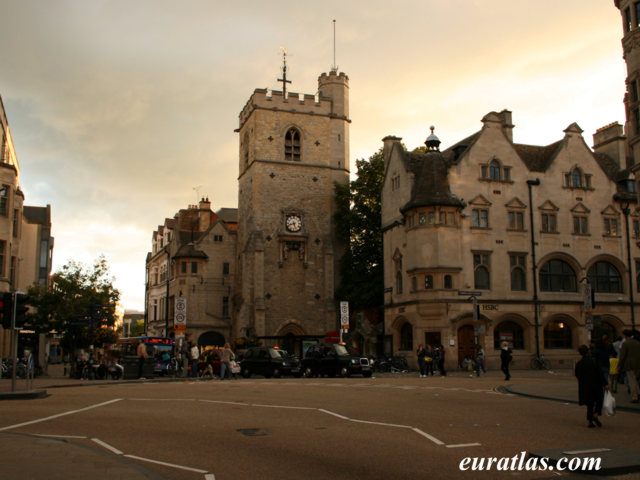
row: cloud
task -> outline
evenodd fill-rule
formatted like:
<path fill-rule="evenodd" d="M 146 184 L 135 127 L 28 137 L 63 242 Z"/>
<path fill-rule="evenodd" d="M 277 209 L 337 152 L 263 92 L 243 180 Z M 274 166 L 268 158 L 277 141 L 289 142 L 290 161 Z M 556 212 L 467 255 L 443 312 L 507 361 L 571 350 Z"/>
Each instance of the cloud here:
<path fill-rule="evenodd" d="M 522 0 L 378 1 L 275 2 L 250 1 L 238 2 L 131 0 L 24 0 L 0 4 L 0 62 L 3 66 L 1 89 L 21 167 L 21 182 L 28 205 L 52 205 L 56 265 L 73 258 L 91 261 L 100 253 L 105 253 L 119 282 L 125 304 L 143 304 L 144 262 L 154 228 L 197 199 L 197 194 L 209 196 L 215 208 L 237 206 L 238 142 L 238 115 L 255 88 L 278 88 L 281 63 L 280 44 L 288 47 L 288 74 L 293 92 L 316 93 L 318 76 L 333 64 L 333 18 L 337 19 L 336 63 L 350 76 L 351 163 L 380 149 L 382 138 L 390 133 L 403 137 L 410 149 L 423 143 L 433 123 L 445 148 L 481 128 L 480 119 L 491 110 L 512 109 L 517 142 L 543 144 L 558 140 L 567 125 L 576 120 L 585 130 L 586 141 L 597 127 L 623 118 L 624 64 L 621 59 L 619 11 L 608 2 L 577 0 L 540 4 Z"/>

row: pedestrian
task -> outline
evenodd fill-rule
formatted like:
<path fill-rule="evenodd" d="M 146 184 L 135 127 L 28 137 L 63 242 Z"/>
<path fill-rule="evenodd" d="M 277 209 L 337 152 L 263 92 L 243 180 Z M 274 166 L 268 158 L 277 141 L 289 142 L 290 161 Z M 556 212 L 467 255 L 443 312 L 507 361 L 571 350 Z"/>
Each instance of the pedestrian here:
<path fill-rule="evenodd" d="M 445 363 L 445 350 L 443 345 L 440 345 L 439 347 L 438 368 L 442 377 L 446 376 Z"/>
<path fill-rule="evenodd" d="M 235 355 L 231 349 L 230 345 L 227 341 L 224 346 L 224 347 L 220 353 L 221 366 L 220 375 L 220 380 L 224 380 L 227 370 L 229 373 L 229 379 L 233 378 L 232 377 L 231 366 L 231 361 L 235 359 Z"/>
<path fill-rule="evenodd" d="M 640 391 L 638 383 L 638 376 L 640 376 L 640 341 L 634 337 L 632 330 L 624 330 L 623 333 L 625 340 L 620 350 L 619 361 L 618 367 L 621 372 L 626 372 L 629 386 L 632 403 L 638 403 Z"/>
<path fill-rule="evenodd" d="M 609 379 L 610 390 L 612 393 L 616 393 L 617 389 L 619 374 L 619 361 L 617 357 L 615 351 L 609 359 L 610 364 Z"/>
<path fill-rule="evenodd" d="M 505 381 L 510 380 L 511 376 L 509 370 L 509 365 L 512 359 L 512 351 L 509 347 L 508 341 L 503 341 L 501 345 L 501 351 L 500 355 L 501 363 L 501 369 L 505 376 Z"/>
<path fill-rule="evenodd" d="M 429 344 L 426 345 L 425 366 L 425 377 L 431 375 L 429 376 L 434 376 L 434 354 L 433 347 Z"/>
<path fill-rule="evenodd" d="M 142 374 L 143 376 L 143 368 L 146 358 L 148 358 L 148 354 L 143 340 L 139 339 L 137 348 L 138 366 L 138 379 L 143 379 Z"/>
<path fill-rule="evenodd" d="M 608 352 L 608 348 L 606 344 L 606 336 L 592 343 L 590 350 L 590 354 L 595 363 L 599 367 L 608 384 L 608 379 L 610 367 L 610 353 Z"/>
<path fill-rule="evenodd" d="M 478 364 L 478 377 L 479 375 L 479 369 L 483 369 L 482 370 L 485 375 L 487 372 L 485 362 L 485 354 L 483 349 L 481 345 L 478 345 L 477 348 L 476 355 L 476 359 L 475 359 Z"/>
<path fill-rule="evenodd" d="M 423 344 L 420 344 L 417 349 L 416 353 L 420 372 L 420 378 L 422 378 L 426 377 L 425 370 L 426 372 L 426 349 L 425 349 Z"/>
<path fill-rule="evenodd" d="M 189 354 L 191 366 L 191 378 L 198 378 L 198 364 L 200 354 L 198 346 L 190 342 Z"/>
<path fill-rule="evenodd" d="M 604 390 L 609 388 L 601 369 L 596 360 L 592 356 L 589 348 L 585 345 L 581 345 L 578 350 L 582 358 L 577 363 L 575 369 L 575 374 L 578 380 L 579 405 L 586 405 L 587 411 L 588 428 L 602 427 L 602 425 L 598 417 L 602 415 L 602 409 L 604 397 Z"/>

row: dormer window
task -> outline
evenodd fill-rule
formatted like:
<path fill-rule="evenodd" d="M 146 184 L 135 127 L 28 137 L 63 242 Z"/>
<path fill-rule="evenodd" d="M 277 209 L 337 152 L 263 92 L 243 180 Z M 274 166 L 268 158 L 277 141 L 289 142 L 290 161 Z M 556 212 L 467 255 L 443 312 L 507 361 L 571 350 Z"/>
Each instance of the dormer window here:
<path fill-rule="evenodd" d="M 481 165 L 481 179 L 483 180 L 499 182 L 510 182 L 510 167 L 502 165 L 500 161 L 496 157 L 487 164 Z"/>
<path fill-rule="evenodd" d="M 566 188 L 577 189 L 591 189 L 591 175 L 584 174 L 580 168 L 576 167 L 569 172 L 564 174 L 564 185 Z"/>

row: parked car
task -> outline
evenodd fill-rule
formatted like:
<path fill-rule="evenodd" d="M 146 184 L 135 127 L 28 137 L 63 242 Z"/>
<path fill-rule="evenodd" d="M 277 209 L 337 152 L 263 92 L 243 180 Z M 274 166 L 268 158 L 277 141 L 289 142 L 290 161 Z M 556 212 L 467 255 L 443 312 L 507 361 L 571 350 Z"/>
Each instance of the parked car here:
<path fill-rule="evenodd" d="M 302 361 L 302 369 L 304 376 L 308 377 L 325 375 L 330 376 L 338 376 L 347 377 L 356 374 L 360 374 L 366 377 L 371 377 L 372 371 L 369 361 L 366 357 L 362 357 L 350 355 L 344 344 L 337 343 L 335 344 L 324 344 L 311 346 L 307 351 L 305 357 Z"/>
<path fill-rule="evenodd" d="M 300 363 L 297 358 L 290 355 L 285 351 L 272 347 L 251 347 L 245 353 L 240 363 L 241 373 L 245 378 L 249 378 L 253 374 L 263 375 L 267 378 L 274 377 L 279 377 L 283 375 L 301 376 Z"/>

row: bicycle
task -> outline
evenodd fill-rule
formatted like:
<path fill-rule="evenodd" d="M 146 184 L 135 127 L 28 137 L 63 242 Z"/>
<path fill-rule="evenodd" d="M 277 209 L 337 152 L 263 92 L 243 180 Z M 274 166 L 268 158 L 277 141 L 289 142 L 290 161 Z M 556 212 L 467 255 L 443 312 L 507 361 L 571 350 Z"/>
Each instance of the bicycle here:
<path fill-rule="evenodd" d="M 543 370 L 550 370 L 551 368 L 551 364 L 541 353 L 539 356 L 535 355 L 532 357 L 530 365 L 532 369 Z"/>

